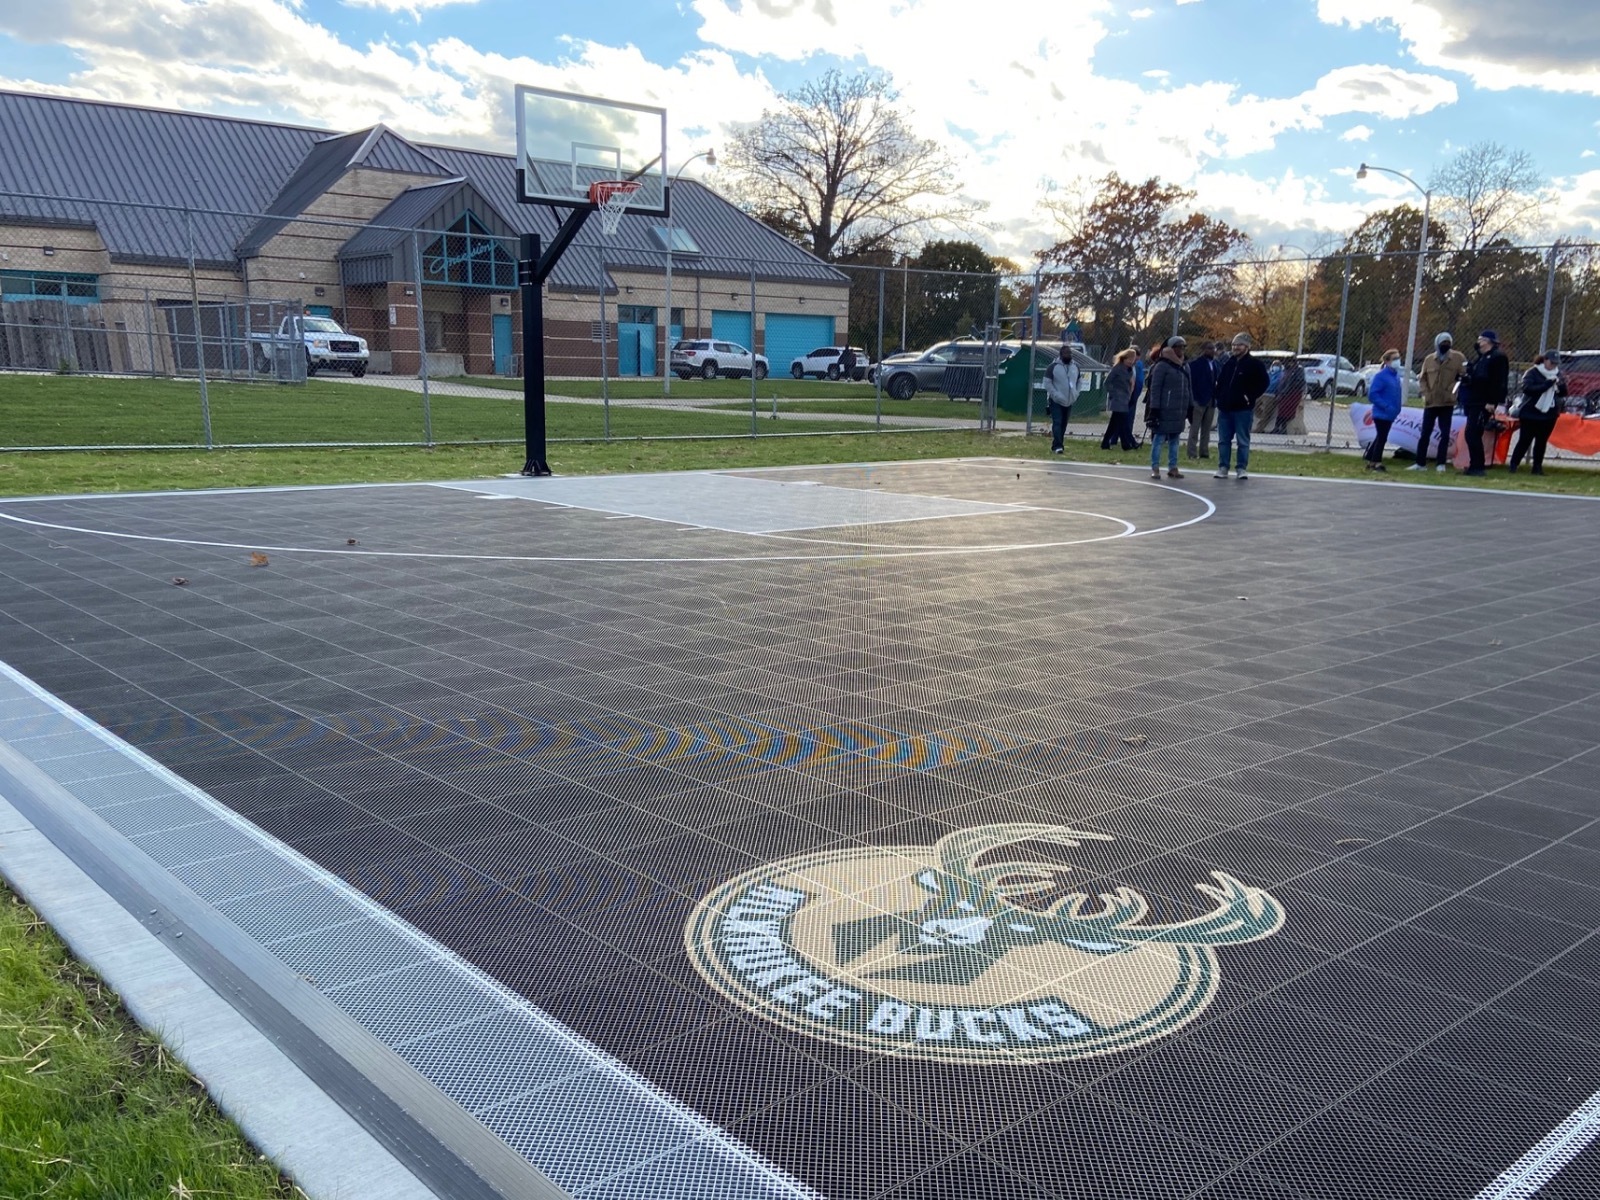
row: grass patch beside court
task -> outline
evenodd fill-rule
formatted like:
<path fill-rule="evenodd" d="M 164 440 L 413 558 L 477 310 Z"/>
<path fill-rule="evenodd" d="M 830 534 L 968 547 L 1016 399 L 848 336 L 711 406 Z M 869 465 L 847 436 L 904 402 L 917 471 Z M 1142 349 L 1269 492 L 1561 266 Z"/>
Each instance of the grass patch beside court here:
<path fill-rule="evenodd" d="M 880 406 L 870 389 L 864 395 L 858 389 L 851 398 L 837 398 L 778 400 L 777 411 L 779 415 L 824 413 L 874 418 L 880 410 L 884 416 L 924 419 L 961 420 L 977 423 L 981 414 L 981 406 L 977 401 L 952 400 L 936 394 L 920 395 L 906 401 L 898 401 L 885 397 Z M 740 406 L 735 404 L 711 404 L 703 408 L 722 411 L 736 411 Z M 764 400 L 759 409 L 763 416 L 769 416 L 772 410 L 771 400 Z M 1021 421 L 1023 417 L 1002 411 L 999 415 L 1000 420 Z M 1035 424 L 1042 419 L 1048 424 L 1048 416 L 1035 413 Z M 743 407 L 748 414 L 749 408 L 747 399 Z"/>
<path fill-rule="evenodd" d="M 251 486 L 414 481 L 480 478 L 519 471 L 523 461 L 520 447 L 499 445 L 421 448 L 284 449 L 205 451 L 20 452 L 0 455 L 0 495 L 13 496 Z M 1058 462 L 1048 454 L 1048 438 L 966 431 L 892 432 L 823 437 L 745 437 L 709 440 L 551 443 L 550 464 L 558 474 L 573 475 L 991 456 Z M 1379 480 L 1436 486 L 1600 496 L 1600 470 L 1550 466 L 1542 479 L 1495 470 L 1484 480 L 1464 480 L 1454 474 L 1406 473 L 1395 463 Z M 1355 453 L 1293 453 L 1256 450 L 1250 463 L 1254 474 L 1374 480 Z M 1068 461 L 1147 469 L 1148 451 L 1103 454 L 1087 439 L 1067 443 Z M 1210 478 L 1212 463 L 1185 465 L 1190 484 L 1202 491 L 1224 485 Z"/>
<path fill-rule="evenodd" d="M 53 1200 L 137 1200 L 213 1196 L 244 1200 L 304 1196 L 277 1173 L 210 1102 L 201 1086 L 153 1039 L 136 1027 L 101 981 L 73 960 L 63 943 L 14 895 L 0 884 L 0 1197 L 49 1197 Z"/>
<path fill-rule="evenodd" d="M 199 384 L 190 380 L 0 374 L 0 444 L 11 446 L 204 446 Z M 213 440 L 218 445 L 305 443 L 399 443 L 424 441 L 425 417 L 421 390 L 314 379 L 300 385 L 219 382 L 207 385 Z M 427 408 L 434 442 L 520 439 L 523 431 L 520 396 L 461 396 L 433 393 Z M 690 411 L 618 405 L 609 409 L 609 435 L 617 437 L 742 435 L 751 431 L 748 413 Z M 546 407 L 550 438 L 599 438 L 608 432 L 606 409 L 598 404 L 553 402 Z M 864 428 L 866 422 L 841 422 L 839 428 Z"/>

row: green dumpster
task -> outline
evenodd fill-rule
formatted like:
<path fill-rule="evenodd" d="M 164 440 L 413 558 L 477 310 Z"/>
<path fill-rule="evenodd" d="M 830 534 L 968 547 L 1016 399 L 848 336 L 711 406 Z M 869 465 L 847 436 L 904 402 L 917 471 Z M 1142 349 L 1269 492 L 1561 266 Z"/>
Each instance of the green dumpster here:
<path fill-rule="evenodd" d="M 1028 344 L 1024 342 L 1003 366 L 997 384 L 997 408 L 1015 419 L 1023 419 L 1028 411 L 1028 398 L 1031 381 L 1033 396 L 1033 414 L 1036 419 L 1048 419 L 1048 399 L 1043 382 L 1045 371 L 1059 358 L 1059 345 L 1040 343 L 1033 355 L 1033 364 L 1030 381 L 1030 357 Z M 1105 376 L 1110 367 L 1083 353 L 1074 350 L 1074 358 L 1081 371 L 1080 395 L 1073 407 L 1073 418 L 1092 417 L 1105 411 Z"/>

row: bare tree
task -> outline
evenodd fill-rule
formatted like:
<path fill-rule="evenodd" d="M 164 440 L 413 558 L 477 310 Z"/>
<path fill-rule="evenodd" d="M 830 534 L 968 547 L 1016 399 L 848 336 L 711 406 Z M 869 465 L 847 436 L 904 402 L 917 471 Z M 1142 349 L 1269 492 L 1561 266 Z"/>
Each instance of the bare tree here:
<path fill-rule="evenodd" d="M 899 97 L 886 77 L 868 72 L 847 75 L 834 70 L 792 92 L 733 138 L 727 157 L 741 200 L 761 219 L 825 259 L 884 249 L 907 232 L 940 220 L 960 222 L 974 216 L 983 206 L 956 196 L 954 162 L 936 142 L 916 136 L 896 102 Z"/>
<path fill-rule="evenodd" d="M 1439 291 L 1447 327 L 1453 325 L 1467 310 L 1477 289 L 1491 271 L 1491 258 L 1538 227 L 1548 202 L 1543 179 L 1527 151 L 1513 151 L 1497 143 L 1481 142 L 1462 151 L 1434 175 L 1431 186 L 1438 202 L 1440 218 L 1448 232 L 1450 249 L 1444 260 L 1445 277 Z"/>

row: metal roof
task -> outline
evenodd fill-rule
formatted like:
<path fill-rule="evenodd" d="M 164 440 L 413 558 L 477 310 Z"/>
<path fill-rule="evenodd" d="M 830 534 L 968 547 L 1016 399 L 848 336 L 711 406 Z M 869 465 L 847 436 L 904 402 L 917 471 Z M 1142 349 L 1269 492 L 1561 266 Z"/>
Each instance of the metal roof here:
<path fill-rule="evenodd" d="M 383 126 L 350 134 L 238 118 L 169 111 L 66 97 L 0 91 L 0 192 L 75 197 L 68 201 L 0 195 L 0 218 L 95 226 L 114 258 L 126 261 L 185 261 L 193 244 L 197 262 L 233 268 L 353 165 L 466 179 L 512 232 L 554 237 L 565 211 L 517 203 L 514 156 L 410 142 Z M 675 273 L 748 280 L 752 259 L 759 279 L 845 284 L 848 278 L 699 184 L 684 181 L 673 188 L 674 223 L 690 232 L 704 253 L 673 255 Z M 616 239 L 604 240 L 593 222 L 559 263 L 551 285 L 568 290 L 596 287 L 604 267 L 661 271 L 665 256 L 653 231 L 661 218 L 625 217 Z M 399 223 L 393 205 L 378 224 Z"/>

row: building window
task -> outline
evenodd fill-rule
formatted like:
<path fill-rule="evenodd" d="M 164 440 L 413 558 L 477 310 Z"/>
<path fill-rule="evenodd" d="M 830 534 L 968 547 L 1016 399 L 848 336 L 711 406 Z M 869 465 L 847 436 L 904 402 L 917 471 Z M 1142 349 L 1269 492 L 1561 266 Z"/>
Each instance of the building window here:
<path fill-rule="evenodd" d="M 683 228 L 674 225 L 670 230 L 664 226 L 654 226 L 652 232 L 661 248 L 668 249 L 674 254 L 699 255 L 703 253 L 701 249 L 690 234 Z"/>
<path fill-rule="evenodd" d="M 656 309 L 652 306 L 628 305 L 618 305 L 616 310 L 618 322 L 624 324 L 638 324 L 653 325 L 656 321 Z"/>
<path fill-rule="evenodd" d="M 98 279 L 96 275 L 37 271 L 0 271 L 0 298 L 6 301 L 17 301 L 43 299 L 62 301 L 71 304 L 94 304 L 99 302 Z"/>
<path fill-rule="evenodd" d="M 468 211 L 437 239 L 422 250 L 422 269 L 424 282 L 501 290 L 516 289 L 516 262 L 502 240 L 495 237 Z"/>

